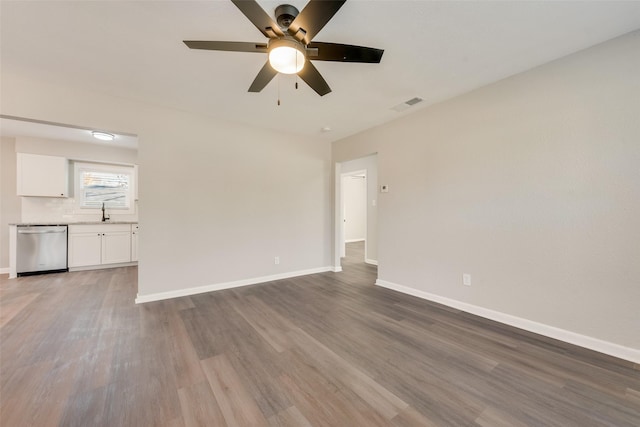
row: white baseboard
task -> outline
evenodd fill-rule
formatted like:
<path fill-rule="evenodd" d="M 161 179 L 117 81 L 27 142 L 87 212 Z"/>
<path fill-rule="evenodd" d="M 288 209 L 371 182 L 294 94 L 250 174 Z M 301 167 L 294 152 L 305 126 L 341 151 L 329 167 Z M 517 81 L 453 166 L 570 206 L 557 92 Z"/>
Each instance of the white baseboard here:
<path fill-rule="evenodd" d="M 365 259 L 365 263 L 377 266 L 378 265 L 378 261 L 377 260 L 369 259 Z"/>
<path fill-rule="evenodd" d="M 640 350 L 624 346 L 551 326 L 493 310 L 459 301 L 389 282 L 378 278 L 376 285 L 445 305 L 485 318 L 525 330 L 609 355 L 636 363 L 640 363 Z"/>
<path fill-rule="evenodd" d="M 132 266 L 137 266 L 139 262 L 127 262 L 123 263 L 119 263 L 99 265 L 90 266 L 74 267 L 69 267 L 69 272 L 85 271 L 90 270 L 106 269 L 113 268 Z"/>
<path fill-rule="evenodd" d="M 277 274 L 273 275 L 220 283 L 165 292 L 142 295 L 138 294 L 135 300 L 136 305 L 137 304 L 175 298 L 209 292 L 245 286 L 306 275 L 326 272 L 335 271 L 335 268 L 330 266 Z"/>
<path fill-rule="evenodd" d="M 336 272 L 342 272 L 343 270 L 341 266 L 334 266 L 333 268 L 332 266 L 330 271 L 338 273 Z"/>
<path fill-rule="evenodd" d="M 5 268 L 0 268 L 0 274 L 9 274 L 10 270 L 10 268 L 8 267 L 3 267 Z"/>

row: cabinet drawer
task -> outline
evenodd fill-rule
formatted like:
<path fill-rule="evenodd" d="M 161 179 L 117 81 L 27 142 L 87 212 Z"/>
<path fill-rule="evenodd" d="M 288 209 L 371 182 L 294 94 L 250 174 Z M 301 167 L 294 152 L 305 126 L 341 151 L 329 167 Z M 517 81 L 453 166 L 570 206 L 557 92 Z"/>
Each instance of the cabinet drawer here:
<path fill-rule="evenodd" d="M 94 232 L 98 233 L 117 232 L 128 232 L 132 229 L 130 224 L 75 224 L 77 225 L 69 224 L 69 234 L 78 233 L 89 233 Z"/>

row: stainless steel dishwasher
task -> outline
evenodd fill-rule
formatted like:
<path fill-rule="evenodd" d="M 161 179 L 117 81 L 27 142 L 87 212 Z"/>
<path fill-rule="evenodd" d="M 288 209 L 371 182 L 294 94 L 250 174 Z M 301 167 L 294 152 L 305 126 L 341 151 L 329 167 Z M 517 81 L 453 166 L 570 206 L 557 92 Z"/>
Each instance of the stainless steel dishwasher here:
<path fill-rule="evenodd" d="M 16 271 L 18 276 L 51 272 L 55 272 L 68 271 L 67 260 L 67 239 L 68 229 L 67 225 L 32 225 L 28 226 L 17 226 Z"/>

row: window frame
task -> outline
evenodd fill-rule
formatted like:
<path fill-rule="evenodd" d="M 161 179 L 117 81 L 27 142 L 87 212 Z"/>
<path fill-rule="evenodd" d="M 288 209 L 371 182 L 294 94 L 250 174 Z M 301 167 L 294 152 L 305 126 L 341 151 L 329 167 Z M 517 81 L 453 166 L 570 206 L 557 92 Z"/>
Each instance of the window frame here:
<path fill-rule="evenodd" d="M 85 195 L 82 183 L 82 173 L 86 171 L 93 172 L 109 173 L 123 175 L 128 175 L 129 179 L 128 188 L 126 191 L 126 197 L 127 207 L 116 207 L 105 204 L 105 208 L 115 213 L 122 214 L 132 214 L 135 210 L 135 169 L 133 165 L 118 165 L 101 163 L 81 162 L 74 162 L 74 191 L 78 209 L 84 213 L 99 211 L 102 207 L 88 206 L 85 205 Z"/>

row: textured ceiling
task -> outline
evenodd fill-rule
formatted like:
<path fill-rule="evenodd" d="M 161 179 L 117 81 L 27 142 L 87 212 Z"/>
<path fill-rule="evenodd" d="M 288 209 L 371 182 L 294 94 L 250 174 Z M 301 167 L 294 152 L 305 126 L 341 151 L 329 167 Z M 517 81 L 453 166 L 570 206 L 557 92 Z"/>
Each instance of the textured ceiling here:
<path fill-rule="evenodd" d="M 1 66 L 30 76 L 163 106 L 281 131 L 288 131 L 325 140 L 335 140 L 382 123 L 640 28 L 640 2 L 590 1 L 493 2 L 411 1 L 348 1 L 316 37 L 316 41 L 334 42 L 382 48 L 385 52 L 381 64 L 314 63 L 334 91 L 321 98 L 301 81 L 299 90 L 294 89 L 295 76 L 277 76 L 260 94 L 248 93 L 247 89 L 266 60 L 266 55 L 260 54 L 188 50 L 181 41 L 187 39 L 247 41 L 263 42 L 265 38 L 230 1 L 3 1 L 1 4 Z M 401 113 L 391 110 L 395 105 L 417 96 L 425 101 Z M 279 1 L 259 1 L 271 16 Z M 306 1 L 290 1 L 301 10 Z M 283 103 L 277 107 L 278 91 Z M 332 131 L 323 133 L 321 129 L 328 126 Z"/>

